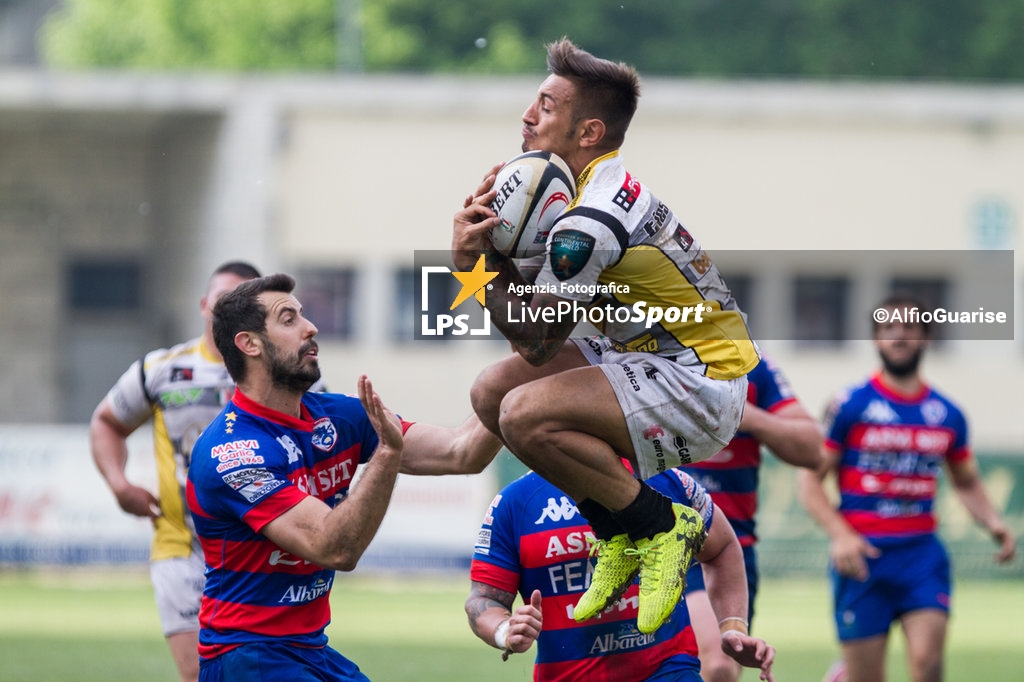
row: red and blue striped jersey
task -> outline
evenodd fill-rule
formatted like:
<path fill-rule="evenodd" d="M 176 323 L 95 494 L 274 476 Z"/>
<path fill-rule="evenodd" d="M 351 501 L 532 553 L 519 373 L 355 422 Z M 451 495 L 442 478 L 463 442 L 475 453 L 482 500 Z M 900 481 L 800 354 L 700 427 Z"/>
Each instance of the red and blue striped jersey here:
<path fill-rule="evenodd" d="M 638 584 L 634 583 L 618 603 L 596 618 L 578 624 L 573 617 L 574 606 L 589 585 L 592 574 L 588 541 L 594 534 L 569 497 L 532 471 L 505 487 L 491 502 L 478 536 L 471 567 L 471 579 L 513 594 L 519 592 L 527 602 L 534 589 L 541 590 L 544 625 L 537 642 L 534 678 L 537 682 L 610 682 L 646 679 L 655 673 L 699 669 L 697 646 L 685 602 L 681 600 L 670 620 L 653 634 L 642 634 L 637 628 Z M 687 473 L 674 469 L 652 477 L 647 483 L 662 493 L 699 511 L 708 528 L 712 522 L 713 506 L 710 499 Z"/>
<path fill-rule="evenodd" d="M 707 460 L 682 467 L 689 473 L 710 493 L 713 500 L 729 520 L 742 546 L 752 546 L 757 542 L 755 517 L 758 507 L 758 493 L 761 458 L 761 443 L 749 434 L 740 430 L 723 450 Z M 796 400 L 787 380 L 779 368 L 763 353 L 761 361 L 748 375 L 747 402 L 770 412 L 778 410 Z"/>
<path fill-rule="evenodd" d="M 840 453 L 838 476 L 840 498 L 839 512 L 854 529 L 865 536 L 892 537 L 932 533 L 937 525 L 934 506 L 940 472 L 944 463 L 962 461 L 971 457 L 966 419 L 960 410 L 944 396 L 926 386 L 915 396 L 903 396 L 886 387 L 878 374 L 835 399 L 826 418 L 826 446 Z"/>
<path fill-rule="evenodd" d="M 311 494 L 333 507 L 345 498 L 358 465 L 370 459 L 379 440 L 359 400 L 353 396 L 308 392 L 302 399 L 300 419 L 263 407 L 237 390 L 231 401 L 201 435 L 193 449 L 187 484 L 187 499 L 207 565 L 206 582 L 200 610 L 200 656 L 211 658 L 242 644 L 270 640 L 291 642 L 300 646 L 324 646 L 327 640 L 324 630 L 330 619 L 329 595 L 336 573 L 282 550 L 259 532 L 262 528 Z"/>

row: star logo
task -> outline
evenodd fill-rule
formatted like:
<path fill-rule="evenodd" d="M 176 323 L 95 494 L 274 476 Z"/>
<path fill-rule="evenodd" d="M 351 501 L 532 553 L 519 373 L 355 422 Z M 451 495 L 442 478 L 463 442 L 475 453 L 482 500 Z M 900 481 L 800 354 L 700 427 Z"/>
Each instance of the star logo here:
<path fill-rule="evenodd" d="M 473 269 L 468 272 L 455 272 L 451 273 L 463 284 L 462 288 L 448 310 L 452 310 L 471 297 L 475 297 L 482 306 L 485 302 L 484 289 L 499 273 L 493 272 L 486 272 L 485 267 L 485 256 L 481 255 Z"/>

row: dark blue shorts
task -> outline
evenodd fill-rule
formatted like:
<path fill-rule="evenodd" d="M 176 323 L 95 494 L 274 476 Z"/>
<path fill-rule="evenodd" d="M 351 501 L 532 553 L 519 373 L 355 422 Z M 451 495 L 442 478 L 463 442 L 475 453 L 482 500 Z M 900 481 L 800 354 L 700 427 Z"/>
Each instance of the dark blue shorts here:
<path fill-rule="evenodd" d="M 355 664 L 330 647 L 308 648 L 285 643 L 263 642 L 243 645 L 215 658 L 200 660 L 200 682 L 370 682 Z"/>
<path fill-rule="evenodd" d="M 841 576 L 830 565 L 829 574 L 832 581 L 836 624 L 839 640 L 843 642 L 887 633 L 892 623 L 908 612 L 925 609 L 949 611 L 951 591 L 951 570 L 948 555 L 936 535 L 925 535 L 912 538 L 869 538 L 870 542 L 882 551 L 880 558 L 867 560 L 869 578 L 864 582 Z"/>
<path fill-rule="evenodd" d="M 753 546 L 742 547 L 746 572 L 748 588 L 748 622 L 752 622 L 754 613 L 754 604 L 758 589 L 759 577 L 755 550 Z M 686 594 L 696 591 L 702 591 L 706 589 L 701 565 L 695 562 L 688 571 L 687 576 Z"/>

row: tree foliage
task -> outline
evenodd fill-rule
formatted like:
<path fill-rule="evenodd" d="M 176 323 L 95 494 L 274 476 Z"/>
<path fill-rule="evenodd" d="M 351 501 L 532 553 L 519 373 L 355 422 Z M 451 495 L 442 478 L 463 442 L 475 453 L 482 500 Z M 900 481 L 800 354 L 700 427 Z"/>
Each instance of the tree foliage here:
<path fill-rule="evenodd" d="M 643 74 L 724 77 L 871 77 L 934 80 L 1010 80 L 1024 78 L 1024 0 L 622 0 L 520 0 L 516 3 L 482 3 L 476 0 L 80 0 L 65 0 L 64 8 L 52 16 L 42 31 L 44 54 L 52 65 L 71 67 L 129 67 L 159 69 L 300 70 L 364 69 L 370 71 L 515 73 L 544 71 L 544 44 L 565 35 L 595 54 L 636 65 Z M 355 52 L 357 63 L 347 63 L 338 55 Z"/>

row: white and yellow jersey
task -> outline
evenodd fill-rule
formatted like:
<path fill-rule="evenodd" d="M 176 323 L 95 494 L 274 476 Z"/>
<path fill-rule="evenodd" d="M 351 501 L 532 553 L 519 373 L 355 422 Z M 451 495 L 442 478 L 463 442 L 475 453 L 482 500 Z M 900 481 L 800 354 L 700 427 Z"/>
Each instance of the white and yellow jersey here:
<path fill-rule="evenodd" d="M 731 379 L 745 375 L 759 362 L 758 353 L 747 328 L 746 320 L 715 265 L 670 209 L 625 169 L 616 151 L 593 161 L 578 178 L 576 197 L 550 231 L 545 262 L 535 284 L 559 297 L 604 308 L 603 315 L 587 317 L 622 351 L 648 352 L 675 359 L 678 364 L 694 367 L 710 378 Z"/>
<path fill-rule="evenodd" d="M 164 349 L 154 350 L 132 364 L 108 393 L 107 398 L 114 415 L 128 428 L 136 429 L 152 417 L 158 491 L 162 514 L 156 521 L 151 550 L 151 560 L 190 556 L 191 551 L 200 551 L 194 544 L 195 535 L 185 498 L 188 465 L 193 445 L 202 431 L 217 415 L 233 394 L 234 383 L 221 361 L 212 357 L 198 338 Z"/>

